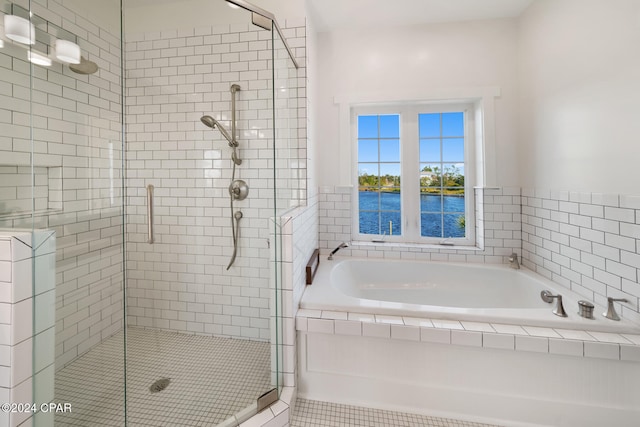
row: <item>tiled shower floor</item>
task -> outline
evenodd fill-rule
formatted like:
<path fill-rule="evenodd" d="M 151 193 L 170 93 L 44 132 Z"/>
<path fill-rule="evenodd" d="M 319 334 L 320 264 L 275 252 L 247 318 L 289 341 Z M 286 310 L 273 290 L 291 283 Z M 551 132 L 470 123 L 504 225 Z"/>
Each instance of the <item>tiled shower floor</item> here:
<path fill-rule="evenodd" d="M 297 398 L 291 421 L 291 427 L 407 427 L 498 427 L 486 424 L 443 418 L 374 409 L 302 399 Z"/>
<path fill-rule="evenodd" d="M 127 408 L 130 426 L 213 426 L 256 401 L 257 397 L 270 388 L 270 343 L 182 334 L 146 329 L 128 328 L 127 377 Z M 69 365 L 56 373 L 55 384 L 55 401 L 72 404 L 72 412 L 56 414 L 55 426 L 124 426 L 124 404 L 123 333 L 120 332 L 101 343 Z M 149 386 L 162 377 L 170 378 L 171 382 L 165 390 L 151 394 Z"/>

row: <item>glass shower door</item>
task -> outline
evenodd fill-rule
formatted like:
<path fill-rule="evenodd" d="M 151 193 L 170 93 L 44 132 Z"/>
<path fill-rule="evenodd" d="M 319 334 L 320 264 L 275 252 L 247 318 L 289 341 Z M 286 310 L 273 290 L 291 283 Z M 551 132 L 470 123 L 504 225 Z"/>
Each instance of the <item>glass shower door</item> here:
<path fill-rule="evenodd" d="M 3 403 L 32 402 L 33 373 L 31 368 L 33 361 L 31 350 L 34 341 L 33 314 L 33 245 L 34 177 L 36 173 L 41 175 L 46 171 L 32 167 L 33 145 L 31 134 L 30 105 L 31 99 L 31 70 L 26 59 L 27 49 L 12 42 L 3 33 L 0 51 L 0 290 L 0 327 L 2 331 L 0 339 L 0 399 Z M 33 415 L 25 411 L 7 412 L 4 407 L 0 417 L 1 425 L 17 425 Z M 5 16 L 13 16 L 14 6 L 12 2 L 0 0 L 1 23 L 5 23 Z M 28 17 L 22 23 L 30 24 Z"/>
<path fill-rule="evenodd" d="M 185 10 L 183 2 L 166 2 L 160 5 L 126 8 L 127 96 L 127 303 L 127 414 L 131 426 L 149 420 L 168 425 L 215 425 L 228 419 L 243 420 L 255 412 L 257 398 L 277 385 L 278 369 L 270 349 L 277 346 L 275 303 L 272 222 L 276 212 L 275 188 L 272 33 L 251 23 L 251 12 L 230 8 L 224 0 L 208 2 L 202 9 Z M 248 186 L 247 199 L 231 201 L 229 186 L 233 180 L 243 180 Z M 237 234 L 237 252 L 234 260 L 234 229 Z M 153 223 L 153 236 L 149 236 L 149 220 Z M 148 216 L 151 203 L 153 216 Z"/>
<path fill-rule="evenodd" d="M 213 425 L 231 417 L 243 421 L 255 411 L 257 397 L 292 380 L 291 373 L 282 374 L 283 359 L 292 359 L 291 348 L 283 350 L 282 318 L 281 230 L 271 221 L 296 204 L 303 188 L 290 180 L 301 177 L 296 157 L 294 117 L 292 65 L 279 56 L 275 32 L 253 25 L 249 11 L 230 9 L 224 0 L 210 2 L 211 9 L 176 12 L 185 2 L 131 3 L 124 12 L 130 25 L 123 37 L 121 1 L 75 0 L 40 2 L 0 0 L 2 15 L 18 15 L 34 26 L 35 45 L 7 39 L 7 27 L 0 34 L 0 127 L 0 227 L 0 281 L 4 286 L 14 234 L 25 233 L 19 267 L 27 294 L 2 302 L 1 328 L 21 327 L 16 341 L 0 343 L 1 389 L 6 401 L 29 401 L 38 405 L 54 403 L 55 412 L 42 410 L 36 414 L 35 425 Z M 58 60 L 57 39 L 80 46 L 81 63 L 71 64 Z M 243 179 L 249 186 L 249 196 L 230 207 L 229 185 L 232 178 Z M 234 163 L 229 139 L 234 115 L 231 87 L 239 85 L 236 101 L 237 157 Z M 227 270 L 233 251 L 232 221 L 237 211 L 238 249 L 235 261 Z M 212 130 L 199 120 L 207 114 L 221 124 Z M 21 315 L 19 323 L 12 323 L 5 308 Z M 21 375 L 4 375 L 16 367 Z M 149 220 L 154 224 L 152 240 L 149 235 Z M 290 90 L 280 91 L 283 78 Z"/>
<path fill-rule="evenodd" d="M 13 232 L 26 228 L 31 237 L 21 243 L 31 251 L 23 254 L 18 270 L 25 280 L 16 306 L 14 324 L 20 331 L 9 351 L 18 370 L 4 389 L 6 401 L 32 404 L 32 411 L 22 411 L 21 418 L 32 417 L 35 426 L 80 424 L 91 425 L 122 425 L 124 421 L 123 255 L 122 148 L 121 22 L 120 1 L 46 2 L 1 0 L 0 5 L 3 27 L 0 33 L 0 84 L 2 92 L 0 152 L 2 176 L 0 187 L 0 224 Z M 11 415 L 8 426 L 20 421 Z M 65 56 L 63 46 L 74 51 Z"/>

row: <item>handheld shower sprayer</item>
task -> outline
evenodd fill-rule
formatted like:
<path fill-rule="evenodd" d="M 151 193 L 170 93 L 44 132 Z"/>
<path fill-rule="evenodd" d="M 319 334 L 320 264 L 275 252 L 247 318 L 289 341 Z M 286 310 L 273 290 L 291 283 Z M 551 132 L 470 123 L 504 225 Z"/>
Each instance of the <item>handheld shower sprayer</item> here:
<path fill-rule="evenodd" d="M 218 128 L 222 134 L 228 142 L 230 147 L 238 147 L 238 141 L 233 140 L 225 128 L 215 119 L 208 115 L 206 115 L 201 118 L 202 123 L 211 128 L 214 129 Z"/>
<path fill-rule="evenodd" d="M 228 142 L 229 146 L 233 149 L 232 156 L 232 160 L 235 165 L 241 165 L 242 161 L 237 154 L 236 149 L 239 145 L 235 138 L 230 136 L 228 132 L 224 126 L 215 119 L 209 115 L 201 116 L 202 123 L 212 129 L 218 128 L 222 134 Z"/>

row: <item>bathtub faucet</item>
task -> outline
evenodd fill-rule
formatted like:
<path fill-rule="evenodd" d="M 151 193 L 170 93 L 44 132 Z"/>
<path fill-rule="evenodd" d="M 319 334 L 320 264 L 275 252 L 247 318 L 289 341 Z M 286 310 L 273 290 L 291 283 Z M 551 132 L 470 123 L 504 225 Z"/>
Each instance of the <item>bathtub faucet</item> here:
<path fill-rule="evenodd" d="M 327 259 L 330 260 L 334 259 L 333 258 L 333 255 L 341 249 L 343 248 L 347 248 L 349 246 L 347 243 L 343 242 L 331 252 Z"/>
<path fill-rule="evenodd" d="M 561 294 L 553 295 L 551 291 L 544 290 L 539 294 L 544 302 L 551 303 L 555 299 L 557 303 L 552 312 L 554 314 L 561 317 L 567 317 L 566 311 L 563 306 L 562 296 Z"/>
<path fill-rule="evenodd" d="M 606 318 L 617 321 L 621 320 L 616 311 L 614 306 L 614 302 L 625 302 L 625 303 L 629 302 L 628 300 L 623 298 L 617 299 L 610 297 L 607 298 L 608 302 L 608 307 L 607 311 L 602 315 L 606 317 Z"/>
<path fill-rule="evenodd" d="M 519 269 L 520 267 L 520 265 L 518 261 L 518 257 L 517 253 L 513 252 L 508 258 L 508 262 L 509 261 L 511 267 L 515 269 Z"/>

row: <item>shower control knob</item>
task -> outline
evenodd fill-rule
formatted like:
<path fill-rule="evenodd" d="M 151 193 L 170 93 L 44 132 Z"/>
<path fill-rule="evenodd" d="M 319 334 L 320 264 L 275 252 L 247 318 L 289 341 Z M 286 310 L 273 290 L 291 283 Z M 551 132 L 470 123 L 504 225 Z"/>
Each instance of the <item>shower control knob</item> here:
<path fill-rule="evenodd" d="M 230 184 L 229 188 L 229 192 L 231 196 L 234 200 L 244 200 L 248 196 L 249 188 L 246 182 L 242 180 L 235 180 Z"/>

